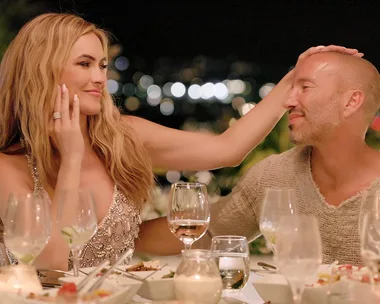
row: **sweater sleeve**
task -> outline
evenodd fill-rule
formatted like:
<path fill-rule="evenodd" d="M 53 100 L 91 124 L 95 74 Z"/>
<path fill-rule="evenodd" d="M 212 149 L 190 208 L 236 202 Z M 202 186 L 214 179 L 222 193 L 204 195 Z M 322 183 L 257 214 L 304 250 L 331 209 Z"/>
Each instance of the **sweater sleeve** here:
<path fill-rule="evenodd" d="M 260 235 L 259 227 L 258 225 L 260 213 L 260 208 L 261 204 L 258 200 L 258 194 L 260 186 L 260 180 L 263 173 L 269 168 L 271 156 L 251 168 L 243 178 L 239 181 L 230 194 L 222 198 L 217 202 L 211 205 L 211 219 L 209 229 L 210 236 L 221 235 L 239 235 L 246 236 L 249 242 L 253 240 Z"/>

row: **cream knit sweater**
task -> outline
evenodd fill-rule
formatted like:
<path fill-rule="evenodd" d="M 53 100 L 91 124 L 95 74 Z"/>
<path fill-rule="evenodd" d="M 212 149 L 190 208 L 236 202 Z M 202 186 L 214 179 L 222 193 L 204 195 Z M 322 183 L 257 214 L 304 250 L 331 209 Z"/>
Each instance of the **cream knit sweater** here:
<path fill-rule="evenodd" d="M 212 205 L 210 226 L 209 231 L 212 235 L 232 234 L 245 236 L 251 241 L 260 235 L 259 226 L 260 211 L 265 187 L 295 187 L 299 206 L 299 211 L 304 214 L 313 215 L 318 219 L 322 241 L 323 263 L 330 263 L 337 259 L 340 264 L 347 263 L 358 265 L 362 263 L 360 256 L 359 221 L 363 191 L 344 201 L 337 207 L 327 204 L 312 178 L 310 163 L 311 147 L 296 147 L 284 153 L 270 156 L 251 168 L 247 174 L 242 178 L 229 195 Z M 379 181 L 375 180 L 367 190 L 380 186 Z"/>

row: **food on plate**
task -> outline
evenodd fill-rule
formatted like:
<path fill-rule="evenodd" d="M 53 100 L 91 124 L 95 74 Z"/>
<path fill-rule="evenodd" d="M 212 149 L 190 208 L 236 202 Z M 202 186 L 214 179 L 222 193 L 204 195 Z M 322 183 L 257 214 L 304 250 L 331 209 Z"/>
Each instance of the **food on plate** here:
<path fill-rule="evenodd" d="M 159 270 L 161 269 L 159 261 L 149 261 L 145 262 L 141 261 L 136 264 L 131 266 L 126 267 L 126 271 L 130 272 L 139 271 L 152 271 Z"/>
<path fill-rule="evenodd" d="M 41 301 L 46 302 L 59 302 L 59 299 L 74 300 L 78 299 L 77 287 L 75 283 L 71 282 L 67 282 L 59 289 L 56 296 L 51 295 L 48 293 L 40 294 L 30 293 L 27 295 L 27 299 L 32 299 Z M 92 293 L 83 295 L 79 298 L 84 301 L 87 301 L 98 298 L 102 298 L 113 295 L 111 292 L 103 289 L 97 289 Z"/>
<path fill-rule="evenodd" d="M 162 275 L 162 279 L 169 278 L 173 278 L 175 274 L 175 272 L 171 270 L 170 271 L 169 273 L 164 275 L 163 277 Z"/>
<path fill-rule="evenodd" d="M 358 282 L 365 283 L 369 283 L 370 279 L 367 268 L 359 266 L 354 266 L 350 264 L 345 264 L 341 265 L 333 266 L 333 269 L 328 272 L 321 272 L 317 274 L 318 278 L 316 284 L 306 285 L 310 287 L 329 285 L 329 284 L 344 280 L 354 280 Z"/>

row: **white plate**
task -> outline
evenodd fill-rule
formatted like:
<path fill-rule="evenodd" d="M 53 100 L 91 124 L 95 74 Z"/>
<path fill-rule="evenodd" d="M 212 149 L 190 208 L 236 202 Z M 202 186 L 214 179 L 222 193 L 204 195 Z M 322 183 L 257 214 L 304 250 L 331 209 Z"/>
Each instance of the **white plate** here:
<path fill-rule="evenodd" d="M 173 278 L 169 278 L 163 279 L 162 277 L 167 274 L 171 271 L 175 271 L 177 269 L 175 267 L 165 266 L 160 270 L 156 271 L 143 271 L 129 272 L 132 274 L 144 279 L 146 278 L 146 281 L 142 283 L 128 278 L 122 275 L 114 274 L 110 275 L 108 279 L 118 285 L 123 285 L 128 284 L 132 282 L 137 282 L 141 285 L 137 291 L 138 295 L 146 299 L 156 301 L 167 301 L 174 300 L 175 298 L 173 280 Z M 88 274 L 95 268 L 83 268 L 82 270 Z M 126 267 L 119 266 L 120 269 L 124 270 Z M 116 268 L 115 272 L 119 271 Z"/>
<path fill-rule="evenodd" d="M 270 301 L 271 304 L 293 304 L 292 295 L 291 291 L 286 280 L 282 275 L 274 274 L 269 274 L 253 282 L 253 284 L 256 290 L 263 299 L 265 301 Z M 303 298 L 303 304 L 322 304 L 327 303 L 327 293 L 328 289 L 327 286 L 318 286 L 316 287 L 305 287 Z"/>
<path fill-rule="evenodd" d="M 111 295 L 100 299 L 98 303 L 105 304 L 113 304 L 126 303 L 132 299 L 135 294 L 137 290 L 132 284 L 127 286 L 118 286 L 106 281 L 102 284 L 102 289 L 109 291 L 112 293 Z M 25 304 L 33 304 L 52 303 L 56 302 L 51 302 L 38 300 L 34 299 L 27 299 L 26 294 L 20 295 L 13 293 L 1 294 L 1 297 L 0 303 Z M 69 277 L 65 278 L 62 278 L 62 281 L 69 282 L 73 282 L 77 284 L 84 278 L 82 277 L 77 278 L 73 277 Z M 44 294 L 48 293 L 51 296 L 55 296 L 59 289 L 52 289 L 41 292 Z"/>
<path fill-rule="evenodd" d="M 269 301 L 273 304 L 293 304 L 291 291 L 284 276 L 277 274 L 268 274 L 253 282 L 253 285 L 264 301 Z M 336 296 L 332 297 L 331 304 L 342 304 L 348 302 L 344 298 L 344 296 L 350 294 L 360 294 L 361 299 L 360 303 L 364 303 L 368 304 L 372 302 L 369 298 L 370 294 L 370 284 L 365 283 L 354 282 L 350 280 L 348 281 L 340 281 L 335 283 L 331 291 Z M 329 289 L 329 285 L 319 285 L 317 284 L 312 287 L 305 287 L 302 304 L 329 304 L 327 296 Z M 325 273 L 329 271 L 328 265 L 322 265 L 318 272 L 321 273 L 321 272 Z M 315 283 L 317 280 L 317 275 L 313 281 L 308 283 Z"/>
<path fill-rule="evenodd" d="M 113 304 L 126 303 L 131 300 L 138 290 L 141 287 L 142 283 L 137 281 L 128 279 L 124 277 L 118 276 L 120 278 L 111 279 L 107 278 L 102 285 L 101 289 L 109 290 L 113 292 L 111 296 L 101 299 L 99 303 L 106 304 Z M 73 282 L 78 285 L 85 277 L 75 277 L 69 276 L 71 277 L 65 277 L 59 278 L 60 281 L 65 282 Z M 96 280 L 97 278 L 93 279 Z"/>

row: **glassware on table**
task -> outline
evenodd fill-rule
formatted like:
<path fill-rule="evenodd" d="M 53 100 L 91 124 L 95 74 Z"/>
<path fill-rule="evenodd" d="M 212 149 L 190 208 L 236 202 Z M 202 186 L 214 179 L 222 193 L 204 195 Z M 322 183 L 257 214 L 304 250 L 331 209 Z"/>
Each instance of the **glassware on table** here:
<path fill-rule="evenodd" d="M 176 300 L 193 303 L 214 304 L 219 303 L 222 294 L 223 286 L 221 277 L 212 252 L 208 250 L 182 250 L 182 259 L 177 269 L 173 281 Z"/>
<path fill-rule="evenodd" d="M 186 250 L 190 249 L 193 243 L 204 235 L 208 228 L 210 220 L 210 209 L 206 185 L 199 183 L 181 182 L 179 183 L 173 183 L 171 187 L 169 205 L 167 218 L 170 230 L 176 237 L 184 243 Z"/>
<path fill-rule="evenodd" d="M 225 235 L 223 236 L 216 236 L 212 238 L 211 249 L 216 260 L 222 278 L 224 290 L 231 291 L 239 291 L 245 286 L 249 278 L 249 246 L 246 237 L 242 236 Z"/>
<path fill-rule="evenodd" d="M 272 251 L 275 252 L 276 245 L 276 235 L 280 219 L 284 216 L 297 214 L 297 205 L 296 194 L 295 189 L 291 188 L 266 188 L 262 205 L 260 217 L 260 222 L 259 226 L 262 234 L 272 247 Z"/>
<path fill-rule="evenodd" d="M 372 211 L 367 211 L 363 217 L 363 221 L 361 233 L 361 255 L 363 263 L 368 269 L 370 274 L 370 280 L 372 287 L 373 292 L 380 297 L 380 212 Z"/>
<path fill-rule="evenodd" d="M 322 262 L 322 247 L 318 223 L 316 218 L 312 216 L 300 215 L 294 215 L 292 216 L 285 216 L 280 220 L 276 237 L 277 237 L 276 248 L 274 259 L 279 273 L 283 275 L 287 280 L 292 292 L 294 303 L 300 304 L 305 284 L 311 279 L 315 278 L 319 267 Z"/>
<path fill-rule="evenodd" d="M 33 265 L 21 264 L 16 265 L 11 265 L 1 268 L 0 275 L 0 284 L 2 292 L 19 294 L 17 293 L 29 294 L 27 293 L 42 294 L 43 292 L 43 287 L 42 287 L 35 268 Z M 9 303 L 7 302 L 0 302 L 3 303 Z"/>
<path fill-rule="evenodd" d="M 8 202 L 4 218 L 4 242 L 9 251 L 15 256 L 19 263 L 31 265 L 47 244 L 51 234 L 51 223 L 49 201 L 47 194 L 26 193 L 26 194 L 11 193 Z"/>
<path fill-rule="evenodd" d="M 359 234 L 361 234 L 363 226 L 363 220 L 364 216 L 368 211 L 372 211 L 376 213 L 380 213 L 380 189 L 375 187 L 375 188 L 370 189 L 365 191 L 363 191 L 362 195 L 360 212 L 359 219 Z"/>
<path fill-rule="evenodd" d="M 93 236 L 97 230 L 97 218 L 95 212 L 94 199 L 90 190 L 84 189 L 71 189 L 69 190 L 63 190 L 58 193 L 58 199 L 57 222 L 62 236 L 69 246 L 72 254 L 73 264 L 74 276 L 79 276 L 79 258 L 80 252 L 83 247 Z"/>

